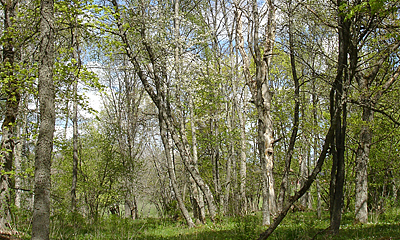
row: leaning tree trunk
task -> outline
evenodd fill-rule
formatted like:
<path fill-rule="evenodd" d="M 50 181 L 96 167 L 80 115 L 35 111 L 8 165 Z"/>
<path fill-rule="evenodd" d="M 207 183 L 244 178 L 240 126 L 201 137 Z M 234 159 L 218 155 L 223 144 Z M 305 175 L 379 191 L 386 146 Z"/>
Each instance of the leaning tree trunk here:
<path fill-rule="evenodd" d="M 205 223 L 205 207 L 203 195 L 199 190 L 198 186 L 197 185 L 192 176 L 189 176 L 191 184 L 193 197 L 193 209 L 197 209 L 197 213 L 195 217 L 196 218 L 202 223 Z M 196 169 L 198 169 L 197 165 L 198 163 L 197 142 L 195 123 L 193 98 L 191 94 L 189 94 L 189 102 L 191 126 L 192 141 L 193 161 L 195 165 Z"/>
<path fill-rule="evenodd" d="M 184 203 L 181 192 L 178 188 L 177 182 L 176 180 L 175 169 L 174 164 L 172 158 L 173 151 L 171 148 L 171 141 L 168 135 L 168 132 L 167 127 L 164 120 L 160 116 L 159 118 L 160 131 L 161 135 L 162 141 L 164 145 L 168 168 L 168 172 L 174 194 L 181 212 L 187 223 L 190 228 L 195 226 Z"/>
<path fill-rule="evenodd" d="M 269 227 L 266 231 L 260 234 L 259 240 L 264 240 L 268 238 L 278 226 L 287 214 L 292 205 L 306 193 L 311 186 L 314 181 L 321 170 L 324 163 L 326 157 L 331 146 L 332 141 L 334 137 L 334 131 L 336 128 L 336 116 L 334 119 L 326 135 L 324 144 L 314 169 L 305 182 L 303 187 L 292 196 L 282 209 L 282 210 Z M 338 112 L 333 113 L 336 115 Z"/>
<path fill-rule="evenodd" d="M 36 149 L 35 164 L 35 176 L 34 205 L 32 223 L 32 240 L 44 240 L 49 239 L 50 221 L 50 201 L 51 179 L 51 158 L 53 146 L 53 138 L 55 127 L 55 92 L 53 80 L 54 48 L 54 4 L 53 0 L 41 0 L 41 7 L 40 40 L 40 50 L 38 84 L 39 91 L 38 91 L 40 107 L 40 119 L 39 132 Z"/>

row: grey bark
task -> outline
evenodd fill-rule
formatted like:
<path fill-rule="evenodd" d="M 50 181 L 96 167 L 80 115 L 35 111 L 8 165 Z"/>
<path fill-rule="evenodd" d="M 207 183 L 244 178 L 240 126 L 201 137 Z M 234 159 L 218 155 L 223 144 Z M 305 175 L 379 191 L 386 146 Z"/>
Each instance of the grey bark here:
<path fill-rule="evenodd" d="M 360 135 L 360 142 L 359 146 L 357 150 L 355 172 L 356 170 L 356 176 L 355 183 L 356 181 L 355 192 L 355 221 L 362 223 L 368 223 L 368 210 L 367 206 L 368 194 L 368 169 L 369 153 L 371 145 L 372 136 L 370 123 L 371 125 L 373 118 L 373 112 L 369 106 L 363 106 L 362 117 L 362 123 Z M 371 103 L 368 99 L 367 92 L 369 83 L 368 85 L 368 79 L 362 78 L 361 89 L 363 92 L 361 96 L 361 102 L 370 105 Z"/>
<path fill-rule="evenodd" d="M 312 103 L 313 109 L 312 107 L 313 121 L 313 133 L 314 137 L 313 146 L 313 158 L 314 162 L 317 158 L 318 140 L 318 134 L 317 127 L 318 129 L 317 114 L 317 103 L 318 101 L 316 93 L 315 82 L 313 82 L 312 89 Z M 320 185 L 318 175 L 316 179 L 317 200 L 317 219 L 321 219 L 322 212 L 321 193 Z"/>
<path fill-rule="evenodd" d="M 27 126 L 27 100 L 25 95 L 25 99 L 20 103 L 21 110 L 19 111 L 21 115 L 21 121 L 17 123 L 17 135 L 16 137 L 17 141 L 15 144 L 15 152 L 14 156 L 15 168 L 15 204 L 17 208 L 21 208 L 22 195 L 23 179 L 21 176 L 22 170 L 22 165 L 25 158 L 24 157 L 23 149 L 26 142 L 25 130 Z"/>
<path fill-rule="evenodd" d="M 32 240 L 44 240 L 49 239 L 50 219 L 50 201 L 51 179 L 51 159 L 53 144 L 53 138 L 55 127 L 55 109 L 54 105 L 55 99 L 55 92 L 53 80 L 54 48 L 54 4 L 53 0 L 41 0 L 41 7 L 40 40 L 40 54 L 38 84 L 39 91 L 40 115 L 40 119 L 39 132 L 36 149 L 35 164 L 35 176 L 34 205 L 32 223 Z"/>
<path fill-rule="evenodd" d="M 271 106 L 272 94 L 269 88 L 269 71 L 272 59 L 276 28 L 275 11 L 275 7 L 272 0 L 267 2 L 268 7 L 267 20 L 265 34 L 266 38 L 263 47 L 265 52 L 261 56 L 260 41 L 259 36 L 260 22 L 257 1 L 251 1 L 253 28 L 252 44 L 254 55 L 254 61 L 256 68 L 256 72 L 253 80 L 250 74 L 248 58 L 244 48 L 241 18 L 242 13 L 238 1 L 235 2 L 236 8 L 236 20 L 237 24 L 236 37 L 238 44 L 238 48 L 242 57 L 244 65 L 244 73 L 247 85 L 249 86 L 258 114 L 258 146 L 262 172 L 263 190 L 263 225 L 269 225 L 270 213 L 275 214 L 276 208 L 273 174 L 273 145 L 274 141 L 273 132 L 273 126 L 271 114 Z"/>
<path fill-rule="evenodd" d="M 204 199 L 202 194 L 199 190 L 197 185 L 193 178 L 194 177 L 189 176 L 190 178 L 193 193 L 192 191 L 193 197 L 195 202 L 193 207 L 197 210 L 198 210 L 197 215 L 197 219 L 198 218 L 200 222 L 205 223 L 205 208 Z M 191 126 L 192 141 L 193 161 L 197 170 L 198 170 L 198 164 L 197 141 L 195 124 L 194 109 L 193 97 L 189 94 L 189 102 Z"/>
<path fill-rule="evenodd" d="M 263 209 L 263 225 L 268 225 L 269 219 L 268 213 L 274 215 L 276 212 L 276 207 L 273 174 L 273 145 L 274 141 L 273 132 L 273 125 L 271 113 L 271 109 L 272 93 L 269 84 L 269 71 L 273 54 L 273 49 L 275 38 L 276 25 L 275 18 L 275 7 L 272 0 L 268 0 L 268 11 L 266 33 L 266 39 L 264 43 L 264 52 L 262 56 L 259 41 L 258 29 L 260 28 L 260 20 L 258 10 L 257 2 L 253 0 L 252 5 L 254 28 L 254 43 L 253 41 L 255 55 L 254 60 L 256 66 L 255 81 L 255 85 L 252 91 L 253 97 L 258 113 L 258 139 L 260 159 L 263 173 L 264 188 L 264 201 L 268 200 L 268 204 L 263 204 L 263 208 L 270 208 L 267 210 Z"/>
<path fill-rule="evenodd" d="M 173 161 L 173 150 L 171 147 L 171 141 L 169 137 L 168 136 L 168 132 L 167 127 L 164 121 L 160 116 L 159 119 L 160 131 L 163 144 L 165 149 L 165 153 L 167 161 L 168 168 L 168 172 L 170 179 L 172 187 L 173 192 L 174 190 L 174 195 L 177 201 L 181 212 L 187 223 L 190 228 L 195 226 L 184 203 L 181 192 L 178 187 L 176 179 L 174 162 Z"/>
<path fill-rule="evenodd" d="M 398 42 L 394 44 L 382 58 L 378 60 L 375 66 L 369 74 L 360 78 L 359 84 L 361 92 L 360 103 L 362 110 L 362 123 L 360 135 L 359 137 L 360 141 L 357 151 L 356 160 L 356 178 L 355 211 L 355 222 L 368 223 L 368 209 L 367 205 L 368 197 L 368 170 L 369 154 L 372 142 L 372 131 L 371 126 L 374 116 L 373 108 L 379 101 L 382 96 L 393 84 L 397 79 L 400 73 L 400 67 L 398 67 L 390 78 L 382 84 L 382 88 L 376 92 L 373 97 L 370 96 L 371 92 L 370 85 L 376 78 L 379 70 L 388 57 L 388 53 L 392 52 L 399 47 L 400 43 Z"/>
<path fill-rule="evenodd" d="M 325 140 L 323 147 L 319 156 L 315 167 L 305 182 L 304 186 L 291 197 L 290 197 L 288 202 L 285 205 L 282 210 L 275 219 L 273 223 L 269 227 L 266 231 L 260 234 L 259 240 L 263 240 L 268 238 L 278 226 L 285 217 L 293 204 L 305 194 L 311 186 L 314 181 L 321 170 L 325 160 L 328 154 L 328 151 L 330 147 L 334 137 L 334 131 L 336 127 L 336 115 L 326 135 Z M 335 115 L 338 113 L 336 110 Z"/>

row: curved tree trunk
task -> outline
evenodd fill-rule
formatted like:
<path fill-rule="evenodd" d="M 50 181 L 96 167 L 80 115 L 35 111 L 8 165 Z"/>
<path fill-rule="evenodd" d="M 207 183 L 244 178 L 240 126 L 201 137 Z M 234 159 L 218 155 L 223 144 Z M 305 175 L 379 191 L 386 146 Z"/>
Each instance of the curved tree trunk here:
<path fill-rule="evenodd" d="M 168 136 L 167 127 L 164 121 L 160 117 L 159 121 L 161 137 L 164 145 L 166 158 L 167 159 L 168 171 L 170 178 L 173 192 L 177 201 L 182 214 L 190 228 L 195 226 L 183 201 L 181 192 L 178 188 L 178 186 L 176 180 L 175 170 L 174 164 L 172 158 L 173 151 L 171 147 L 171 142 Z"/>

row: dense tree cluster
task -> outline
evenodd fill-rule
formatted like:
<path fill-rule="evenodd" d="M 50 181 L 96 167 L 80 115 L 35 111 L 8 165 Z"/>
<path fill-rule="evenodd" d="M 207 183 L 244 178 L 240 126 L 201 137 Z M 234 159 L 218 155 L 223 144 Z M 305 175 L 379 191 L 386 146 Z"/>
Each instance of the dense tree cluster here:
<path fill-rule="evenodd" d="M 354 212 L 354 222 L 368 223 L 368 212 L 382 213 L 385 209 L 397 206 L 400 183 L 399 167 L 400 35 L 399 2 L 395 0 L 348 0 L 326 1 L 269 0 L 265 1 L 243 0 L 188 1 L 184 0 L 107 0 L 101 1 L 1 0 L 2 7 L 0 83 L 1 106 L 0 231 L 18 230 L 22 216 L 32 216 L 32 239 L 49 239 L 50 220 L 61 223 L 66 220 L 96 222 L 102 215 L 113 214 L 134 219 L 156 214 L 160 217 L 183 218 L 190 228 L 203 223 L 209 218 L 214 222 L 221 216 L 241 216 L 262 212 L 262 225 L 269 226 L 259 239 L 266 239 L 294 206 L 298 209 L 315 211 L 320 219 L 322 211 L 330 211 L 330 233 L 338 234 L 343 212 Z"/>

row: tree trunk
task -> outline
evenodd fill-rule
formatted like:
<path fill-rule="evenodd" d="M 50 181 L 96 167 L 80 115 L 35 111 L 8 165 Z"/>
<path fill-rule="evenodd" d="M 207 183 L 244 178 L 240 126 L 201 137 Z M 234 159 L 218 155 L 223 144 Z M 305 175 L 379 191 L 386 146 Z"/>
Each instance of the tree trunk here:
<path fill-rule="evenodd" d="M 341 215 L 343 204 L 343 192 L 345 173 L 345 161 L 344 157 L 345 147 L 346 118 L 347 114 L 346 107 L 346 90 L 349 78 L 347 69 L 348 65 L 347 57 L 349 50 L 349 33 L 350 25 L 348 21 L 346 20 L 344 15 L 340 15 L 338 18 L 339 48 L 337 73 L 330 96 L 331 105 L 330 108 L 332 121 L 336 121 L 335 135 L 332 146 L 333 160 L 331 175 L 331 185 L 330 189 L 331 199 L 331 222 L 330 229 L 333 234 L 338 234 L 341 220 Z M 342 0 L 338 0 L 338 6 L 342 4 Z M 337 110 L 340 114 L 333 115 Z M 338 119 L 333 120 L 333 116 Z"/>
<path fill-rule="evenodd" d="M 373 113 L 370 107 L 371 104 L 368 100 L 367 92 L 363 92 L 361 98 L 362 103 L 366 104 L 366 106 L 363 106 L 362 119 L 362 123 L 360 137 L 360 142 L 359 146 L 357 150 L 356 161 L 356 169 L 355 204 L 355 222 L 366 223 L 368 222 L 368 210 L 367 206 L 368 192 L 368 165 L 371 142 L 372 136 L 370 123 L 371 125 L 373 118 Z M 367 80 L 363 78 L 362 90 L 367 90 Z"/>
<path fill-rule="evenodd" d="M 77 175 L 77 171 L 79 158 L 78 155 L 78 112 L 77 107 L 78 109 L 77 96 L 77 79 L 74 83 L 73 90 L 74 97 L 73 108 L 73 158 L 72 175 L 71 196 L 71 211 L 74 212 L 76 211 L 76 197 Z"/>
<path fill-rule="evenodd" d="M 279 213 L 284 205 L 285 197 L 288 186 L 288 179 L 291 163 L 291 161 L 293 154 L 299 126 L 299 122 L 300 94 L 300 89 L 299 80 L 297 76 L 295 56 L 295 51 L 293 31 L 293 21 L 292 19 L 293 11 L 291 8 L 291 1 L 289 1 L 289 24 L 288 29 L 289 27 L 289 44 L 290 58 L 292 77 L 294 84 L 295 89 L 294 90 L 294 98 L 295 102 L 294 109 L 294 117 L 293 126 L 290 139 L 289 144 L 287 151 L 285 155 L 285 166 L 278 199 L 278 211 Z"/>
<path fill-rule="evenodd" d="M 76 61 L 78 70 L 74 77 L 73 88 L 73 120 L 72 118 L 73 124 L 73 156 L 72 173 L 71 196 L 71 211 L 74 212 L 76 211 L 76 193 L 78 173 L 78 164 L 79 160 L 78 151 L 78 84 L 81 60 L 80 59 L 79 50 L 79 46 L 77 30 L 75 25 L 72 36 L 73 57 Z"/>
<path fill-rule="evenodd" d="M 55 127 L 55 92 L 53 80 L 54 48 L 54 2 L 51 0 L 41 0 L 40 44 L 40 55 L 38 80 L 40 111 L 40 118 L 39 133 L 37 143 L 35 161 L 35 177 L 34 204 L 32 224 L 32 240 L 44 240 L 49 239 L 50 209 L 51 172 L 51 159 L 53 144 L 53 138 Z"/>
<path fill-rule="evenodd" d="M 201 192 L 199 190 L 197 185 L 192 176 L 189 176 L 192 188 L 193 199 L 194 201 L 193 208 L 197 210 L 198 210 L 196 218 L 202 223 L 205 223 L 205 210 L 204 205 L 205 207 L 203 196 Z M 191 126 L 192 141 L 193 161 L 195 165 L 196 169 L 198 169 L 198 165 L 197 167 L 198 162 L 197 143 L 196 129 L 195 126 L 194 107 L 193 98 L 191 94 L 189 96 L 189 102 Z"/>
<path fill-rule="evenodd" d="M 17 141 L 15 145 L 15 156 L 14 154 L 15 170 L 16 173 L 15 178 L 15 204 L 17 208 L 21 208 L 22 195 L 22 191 L 21 189 L 23 185 L 23 179 L 21 175 L 22 171 L 22 166 L 24 158 L 24 153 L 23 153 L 26 142 L 25 130 L 27 126 L 27 114 L 28 116 L 27 109 L 27 99 L 25 94 L 24 100 L 21 103 L 22 112 L 21 110 L 20 112 L 22 113 L 21 120 L 22 121 L 17 124 Z"/>
<path fill-rule="evenodd" d="M 318 143 L 319 135 L 317 129 L 318 129 L 317 112 L 317 107 L 318 99 L 316 93 L 315 81 L 313 81 L 312 88 L 312 100 L 313 128 L 313 133 L 314 137 L 313 144 L 313 160 L 316 161 L 317 157 Z M 320 184 L 318 176 L 317 176 L 316 180 L 317 200 L 317 218 L 321 220 L 322 214 L 322 210 L 321 195 Z"/>
<path fill-rule="evenodd" d="M 1 1 L 4 11 L 4 17 L 3 50 L 3 56 L 2 65 L 3 71 L 2 80 L 6 86 L 5 89 L 6 99 L 4 119 L 1 129 L 2 133 L 0 159 L 0 169 L 2 172 L 0 180 L 0 230 L 4 230 L 7 228 L 11 227 L 10 204 L 11 204 L 10 187 L 11 182 L 10 177 L 10 172 L 12 171 L 13 159 L 15 143 L 14 139 L 15 135 L 15 125 L 18 112 L 18 108 L 20 100 L 20 88 L 18 80 L 14 74 L 14 59 L 15 55 L 14 44 L 15 39 L 13 31 L 13 19 L 15 16 L 15 9 L 18 1 L 4 0 L 6 1 Z"/>
<path fill-rule="evenodd" d="M 272 95 L 269 84 L 269 72 L 272 59 L 276 28 L 275 15 L 275 7 L 272 0 L 268 1 L 268 14 L 266 32 L 266 39 L 264 45 L 264 52 L 262 57 L 259 42 L 259 36 L 258 31 L 260 28 L 260 20 L 258 10 L 257 1 L 253 0 L 252 4 L 254 25 L 254 50 L 255 56 L 254 61 L 256 66 L 255 83 L 255 89 L 253 89 L 253 97 L 258 113 L 258 125 L 259 123 L 258 133 L 260 156 L 260 161 L 262 166 L 264 186 L 268 189 L 264 191 L 264 196 L 267 192 L 269 197 L 265 196 L 263 197 L 268 198 L 268 204 L 263 207 L 269 207 L 269 210 L 263 209 L 263 223 L 264 225 L 268 224 L 269 217 L 265 214 L 270 214 L 274 215 L 276 212 L 276 205 L 274 188 L 273 169 L 273 145 L 274 141 L 273 132 L 273 124 L 271 114 L 271 107 Z"/>
<path fill-rule="evenodd" d="M 334 136 L 334 129 L 336 129 L 336 116 L 334 120 L 327 133 L 323 147 L 318 159 L 315 167 L 312 173 L 308 178 L 303 187 L 292 196 L 274 221 L 269 227 L 266 231 L 260 234 L 259 240 L 263 240 L 267 239 L 278 226 L 287 214 L 291 206 L 300 198 L 306 193 L 317 176 L 321 170 L 324 163 L 326 156 L 327 158 L 329 148 L 333 140 Z M 335 114 L 337 114 L 337 110 Z"/>
<path fill-rule="evenodd" d="M 161 116 L 162 114 L 160 113 L 159 121 L 161 138 L 164 145 L 166 158 L 168 167 L 168 172 L 174 194 L 181 212 L 187 223 L 189 228 L 196 226 L 193 222 L 192 218 L 191 218 L 187 209 L 185 206 L 182 196 L 177 184 L 175 172 L 175 168 L 173 160 L 173 150 L 171 147 L 171 140 L 168 135 L 167 125 L 165 123 Z"/>

